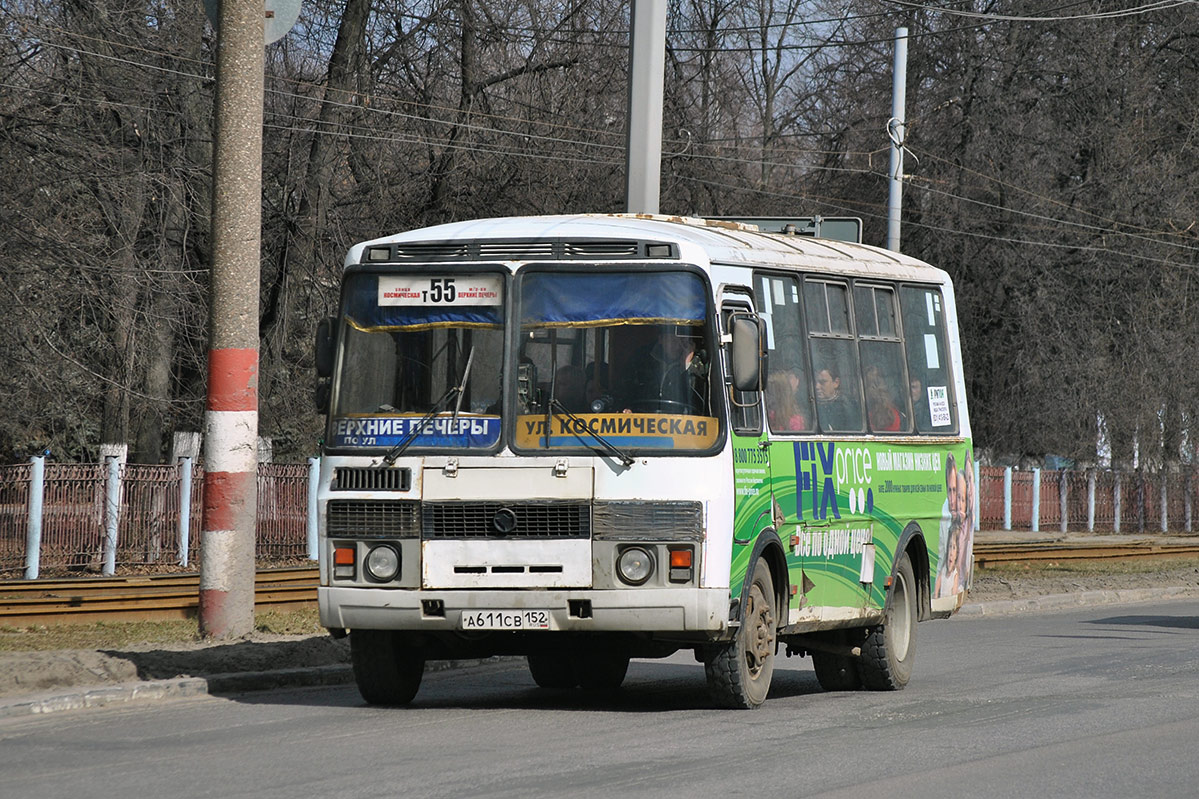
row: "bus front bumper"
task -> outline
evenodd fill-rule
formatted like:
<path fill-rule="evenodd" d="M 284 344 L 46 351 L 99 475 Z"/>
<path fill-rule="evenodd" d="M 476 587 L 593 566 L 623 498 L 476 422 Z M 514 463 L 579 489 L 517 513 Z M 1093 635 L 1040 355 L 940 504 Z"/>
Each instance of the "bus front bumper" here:
<path fill-rule="evenodd" d="M 667 589 L 663 588 L 600 590 L 416 590 L 322 586 L 317 589 L 321 624 L 330 629 L 384 629 L 427 632 L 464 630 L 464 615 L 477 611 L 511 612 L 529 610 L 548 611 L 549 631 L 594 632 L 696 633 L 720 635 L 729 629 L 729 589 Z"/>

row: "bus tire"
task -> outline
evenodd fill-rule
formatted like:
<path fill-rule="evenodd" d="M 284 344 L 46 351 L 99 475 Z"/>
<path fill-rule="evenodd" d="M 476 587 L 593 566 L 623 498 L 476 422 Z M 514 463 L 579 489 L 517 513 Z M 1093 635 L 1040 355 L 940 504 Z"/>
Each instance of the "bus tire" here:
<path fill-rule="evenodd" d="M 851 656 L 818 651 L 811 652 L 815 674 L 822 689 L 828 692 L 851 691 L 860 690 L 863 686 L 857 658 Z M 855 629 L 850 631 L 841 631 L 831 637 L 836 643 L 848 646 L 851 640 L 861 641 L 864 634 L 863 630 Z"/>
<path fill-rule="evenodd" d="M 756 709 L 762 705 L 768 694 L 773 672 L 777 633 L 774 587 L 769 568 L 764 560 L 759 559 L 754 566 L 740 625 L 733 640 L 719 647 L 705 663 L 705 668 L 708 686 L 713 699 L 718 706 L 738 709 Z"/>
<path fill-rule="evenodd" d="M 530 653 L 527 658 L 530 673 L 537 685 L 544 689 L 564 690 L 574 688 L 578 683 L 573 660 L 568 654 L 559 652 Z"/>
<path fill-rule="evenodd" d="M 620 688 L 626 676 L 630 660 L 629 656 L 622 653 L 583 651 L 575 659 L 575 673 L 580 687 L 585 690 L 594 691 L 614 691 Z"/>
<path fill-rule="evenodd" d="M 401 643 L 396 633 L 385 630 L 353 630 L 350 635 L 351 662 L 356 684 L 363 699 L 369 704 L 395 706 L 409 704 L 417 693 L 422 679 L 425 664 L 424 657 L 416 650 Z"/>
<path fill-rule="evenodd" d="M 859 665 L 863 685 L 872 690 L 898 690 L 906 686 L 910 678 L 915 657 L 916 643 L 918 588 L 909 556 L 905 551 L 900 557 L 885 608 L 883 623 L 870 628 L 862 647 L 862 653 Z"/>

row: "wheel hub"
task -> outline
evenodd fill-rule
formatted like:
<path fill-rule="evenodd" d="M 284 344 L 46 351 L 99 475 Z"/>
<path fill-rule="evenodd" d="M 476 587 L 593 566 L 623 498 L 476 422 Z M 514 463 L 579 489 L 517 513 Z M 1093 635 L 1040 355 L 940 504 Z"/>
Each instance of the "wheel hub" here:
<path fill-rule="evenodd" d="M 756 678 L 773 653 L 774 647 L 774 616 L 769 606 L 755 586 L 750 595 L 749 619 L 753 625 L 753 635 L 746 648 L 746 659 L 751 674 Z"/>

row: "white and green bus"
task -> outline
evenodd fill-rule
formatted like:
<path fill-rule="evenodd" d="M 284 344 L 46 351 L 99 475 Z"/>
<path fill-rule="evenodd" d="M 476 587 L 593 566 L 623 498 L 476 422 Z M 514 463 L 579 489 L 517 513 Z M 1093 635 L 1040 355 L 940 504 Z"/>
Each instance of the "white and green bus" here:
<path fill-rule="evenodd" d="M 347 255 L 338 314 L 317 331 L 318 402 L 328 418 L 319 489 L 320 621 L 336 635 L 349 634 L 356 684 L 369 704 L 404 704 L 415 698 L 426 660 L 526 655 L 533 680 L 543 688 L 611 690 L 623 683 L 630 658 L 661 658 L 687 648 L 703 663 L 715 703 L 751 709 L 766 700 L 777 655 L 809 655 L 825 690 L 900 689 L 912 674 L 918 621 L 948 616 L 961 605 L 969 581 L 972 541 L 970 439 L 952 285 L 945 272 L 909 257 L 860 244 L 761 232 L 751 225 L 673 217 L 577 215 L 482 220 L 442 225 L 356 244 Z"/>

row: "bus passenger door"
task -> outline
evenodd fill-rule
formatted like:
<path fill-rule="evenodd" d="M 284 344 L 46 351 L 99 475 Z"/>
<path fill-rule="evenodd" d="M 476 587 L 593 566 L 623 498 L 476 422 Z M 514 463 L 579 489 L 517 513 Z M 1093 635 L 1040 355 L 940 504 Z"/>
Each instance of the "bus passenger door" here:
<path fill-rule="evenodd" d="M 773 524 L 786 550 L 791 601 L 786 621 L 790 624 L 819 619 L 813 614 L 811 596 L 814 584 L 805 571 L 807 560 L 805 526 L 812 516 L 803 509 L 804 480 L 811 477 L 799 469 L 800 460 L 797 455 L 806 444 L 796 439 L 810 436 L 815 431 L 816 417 L 805 344 L 806 332 L 803 321 L 799 283 L 796 275 L 760 272 L 755 274 L 753 286 L 756 306 L 765 330 L 768 374 L 765 381 L 766 435 Z"/>
<path fill-rule="evenodd" d="M 744 391 L 736 389 L 732 376 L 732 328 L 735 319 L 757 319 L 746 297 L 743 301 L 725 301 L 721 307 L 721 324 L 723 361 L 725 365 L 725 386 L 729 403 L 730 436 L 733 458 L 732 470 L 734 507 L 731 563 L 729 581 L 731 598 L 739 597 L 754 554 L 754 547 L 760 532 L 774 524 L 770 483 L 768 449 L 769 443 L 765 437 L 761 401 L 761 391 Z"/>

